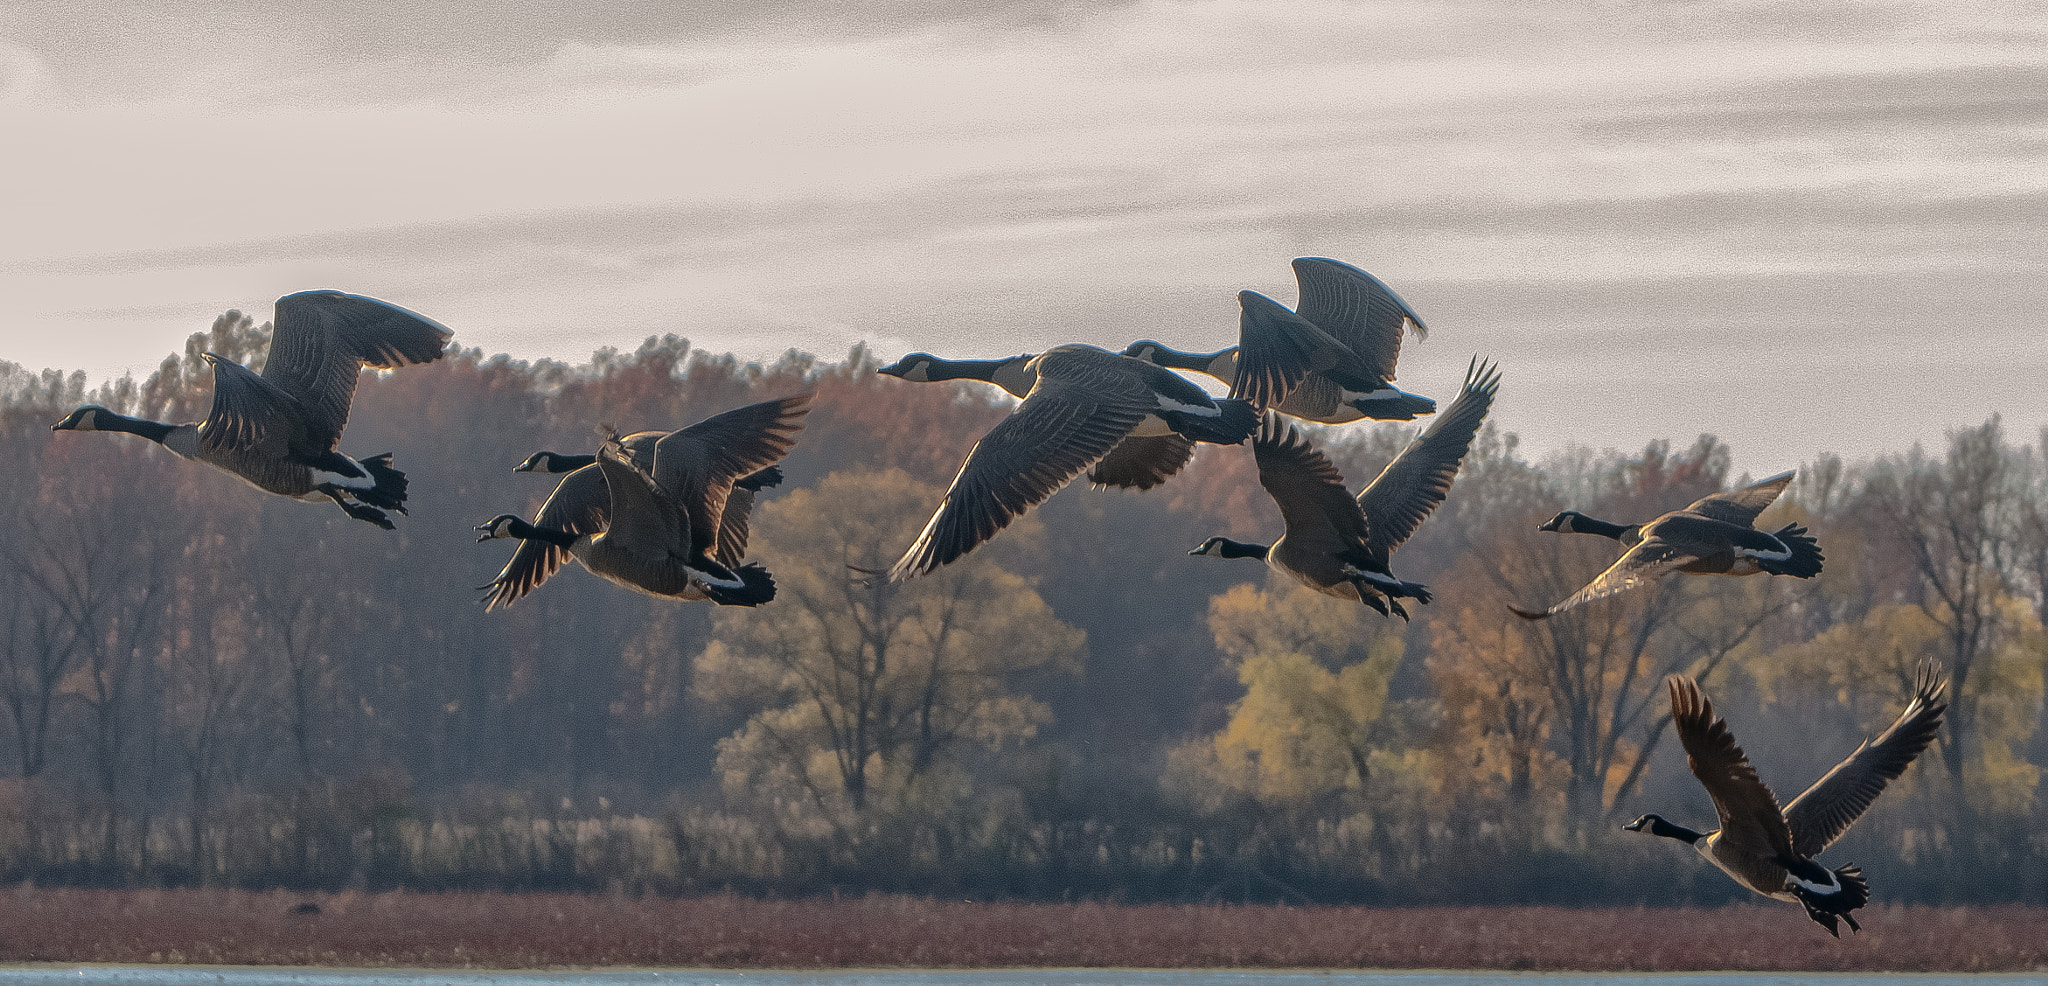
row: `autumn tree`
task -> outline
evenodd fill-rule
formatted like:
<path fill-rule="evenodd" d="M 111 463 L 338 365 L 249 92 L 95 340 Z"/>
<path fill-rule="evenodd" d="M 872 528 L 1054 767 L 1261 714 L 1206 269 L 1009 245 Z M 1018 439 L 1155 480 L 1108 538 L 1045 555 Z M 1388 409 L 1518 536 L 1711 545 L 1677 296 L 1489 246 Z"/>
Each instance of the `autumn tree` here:
<path fill-rule="evenodd" d="M 1706 679 L 1790 603 L 1791 592 L 1768 579 L 1736 583 L 1674 577 L 1540 621 L 1512 621 L 1507 631 L 1521 638 L 1513 648 L 1494 648 L 1466 619 L 1432 635 L 1439 688 L 1454 674 L 1478 678 L 1449 688 L 1476 698 L 1489 685 L 1509 683 L 1502 710 L 1518 716 L 1518 734 L 1545 729 L 1564 766 L 1564 806 L 1568 823 L 1580 827 L 1615 815 L 1664 735 L 1663 678 L 1682 671 Z M 1729 451 L 1711 436 L 1703 436 L 1689 450 L 1673 454 L 1666 443 L 1656 443 L 1629 459 L 1561 458 L 1542 473 L 1519 471 L 1507 476 L 1521 493 L 1493 501 L 1514 506 L 1491 517 L 1471 517 L 1466 525 L 1473 542 L 1456 571 L 1465 578 L 1470 607 L 1504 616 L 1508 604 L 1539 605 L 1566 597 L 1613 562 L 1617 546 L 1603 538 L 1535 533 L 1535 527 L 1566 503 L 1591 515 L 1640 522 L 1726 487 Z M 1506 656 L 1519 661 L 1512 670 L 1496 667 Z M 1540 694 L 1543 709 L 1525 707 Z"/>
<path fill-rule="evenodd" d="M 1864 501 L 1906 551 L 1898 563 L 1917 577 L 1916 605 L 1942 630 L 1941 656 L 1950 674 L 1951 694 L 1940 758 L 1959 789 L 1965 785 L 1966 767 L 1971 763 L 1982 691 L 1971 682 L 1982 658 L 1996 646 L 2002 609 L 2013 587 L 2015 568 L 2023 568 L 2031 473 L 2005 445 L 1999 418 L 1995 415 L 1983 425 L 1950 433 L 1946 456 L 1934 460 L 1917 447 L 1904 456 L 1879 460 L 1864 488 Z"/>
<path fill-rule="evenodd" d="M 913 538 L 941 491 L 898 470 L 833 473 L 814 487 L 790 492 L 756 509 L 754 550 L 776 576 L 777 599 L 756 609 L 726 608 L 715 614 L 716 640 L 697 657 L 696 693 L 707 702 L 740 702 L 759 708 L 739 731 L 719 744 L 718 766 L 728 788 L 740 801 L 793 792 L 837 828 L 865 812 L 884 794 L 909 796 L 913 787 L 965 747 L 991 749 L 1032 736 L 1049 718 L 1044 704 L 1017 689 L 1035 676 L 1071 673 L 1082 657 L 1085 635 L 1054 617 L 1028 580 L 1005 568 L 1038 540 L 1037 524 L 1028 516 L 974 556 L 917 580 L 887 585 L 860 573 L 884 570 Z"/>
<path fill-rule="evenodd" d="M 1245 695 L 1231 706 L 1229 722 L 1216 735 L 1196 739 L 1183 755 L 1212 783 L 1275 806 L 1301 808 L 1338 795 L 1363 793 L 1372 777 L 1376 732 L 1386 707 L 1388 684 L 1404 650 L 1401 638 L 1380 616 L 1351 601 L 1330 598 L 1288 581 L 1268 590 L 1243 583 L 1211 599 L 1208 623 L 1219 648 L 1233 666 Z"/>

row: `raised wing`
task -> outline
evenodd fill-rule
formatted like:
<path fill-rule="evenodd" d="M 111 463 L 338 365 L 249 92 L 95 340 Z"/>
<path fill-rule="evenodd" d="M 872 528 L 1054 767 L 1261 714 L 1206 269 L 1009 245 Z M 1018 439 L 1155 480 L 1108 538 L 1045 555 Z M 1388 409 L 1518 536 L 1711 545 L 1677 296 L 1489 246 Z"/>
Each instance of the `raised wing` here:
<path fill-rule="evenodd" d="M 1773 503 L 1794 478 L 1794 471 L 1787 471 L 1768 478 L 1745 488 L 1712 494 L 1696 501 L 1687 507 L 1686 511 L 1717 520 L 1745 527 L 1752 526 L 1756 518 Z"/>
<path fill-rule="evenodd" d="M 241 365 L 209 352 L 203 356 L 213 367 L 215 375 L 213 400 L 208 417 L 198 427 L 202 444 L 212 450 L 247 452 L 262 449 L 281 460 L 288 449 L 291 438 L 302 431 L 305 414 L 297 399 Z"/>
<path fill-rule="evenodd" d="M 1651 537 L 1630 548 L 1610 567 L 1573 595 L 1541 612 L 1530 611 L 1511 606 L 1512 611 L 1525 619 L 1537 620 L 1545 619 L 1588 602 L 1640 587 L 1667 575 L 1698 559 L 1700 555 L 1674 543 Z"/>
<path fill-rule="evenodd" d="M 306 409 L 304 449 L 315 455 L 334 450 L 345 427 L 361 367 L 393 368 L 439 360 L 452 333 L 438 323 L 400 307 L 376 299 L 321 289 L 288 295 L 276 301 L 272 345 L 261 377 L 297 399 Z"/>
<path fill-rule="evenodd" d="M 658 439 L 651 470 L 661 490 L 688 513 L 690 552 L 709 555 L 719 551 L 718 534 L 724 522 L 725 503 L 734 481 L 776 463 L 794 447 L 814 395 L 808 392 L 728 410 Z"/>
<path fill-rule="evenodd" d="M 542 505 L 533 522 L 536 526 L 583 534 L 602 533 L 607 529 L 610 511 L 610 492 L 598 465 L 589 465 L 568 473 Z M 511 559 L 486 589 L 486 611 L 507 606 L 537 588 L 570 559 L 570 551 L 538 539 L 521 540 Z"/>
<path fill-rule="evenodd" d="M 783 478 L 780 468 L 771 466 L 735 481 L 725 501 L 721 514 L 715 559 L 730 568 L 738 568 L 745 555 L 750 535 L 750 514 L 759 490 L 779 485 Z"/>
<path fill-rule="evenodd" d="M 1475 360 L 1469 366 L 1463 389 L 1447 411 L 1437 416 L 1357 497 L 1369 524 L 1368 548 L 1384 568 L 1392 551 L 1408 539 L 1425 519 L 1445 498 L 1498 390 L 1499 374 L 1495 365 Z"/>
<path fill-rule="evenodd" d="M 1038 356 L 1039 381 L 1014 412 L 988 432 L 970 452 L 936 512 L 901 559 L 890 570 L 889 579 L 899 581 L 925 573 L 957 559 L 991 537 L 1026 510 L 1043 501 L 1122 442 L 1156 404 L 1149 391 L 1130 374 L 1094 360 L 1052 360 L 1056 351 Z"/>
<path fill-rule="evenodd" d="M 1289 543 L 1334 555 L 1362 548 L 1369 533 L 1366 517 L 1345 487 L 1341 475 L 1320 450 L 1313 447 L 1296 429 L 1273 412 L 1266 412 L 1253 445 L 1260 482 L 1281 510 L 1286 529 L 1285 536 Z"/>
<path fill-rule="evenodd" d="M 1310 321 L 1355 353 L 1356 360 L 1345 368 L 1354 376 L 1371 378 L 1357 383 L 1393 381 L 1405 324 L 1413 324 L 1417 338 L 1426 338 L 1427 326 L 1394 291 L 1369 273 L 1345 263 L 1325 258 L 1304 257 L 1291 262 L 1301 291 L 1295 313 Z"/>
<path fill-rule="evenodd" d="M 1895 779 L 1934 741 L 1947 705 L 1943 697 L 1947 684 L 1941 663 L 1925 658 L 1917 669 L 1915 695 L 1895 722 L 1874 741 L 1863 742 L 1852 754 L 1791 802 L 1785 811 L 1794 849 L 1801 857 L 1814 857 L 1844 834 L 1891 781 Z"/>
<path fill-rule="evenodd" d="M 1281 404 L 1311 373 L 1358 362 L 1358 356 L 1314 323 L 1255 291 L 1242 291 L 1238 294 L 1241 307 L 1240 342 L 1230 394 L 1263 409 Z"/>
<path fill-rule="evenodd" d="M 1687 754 L 1688 765 L 1715 803 L 1721 826 L 1722 844 L 1771 859 L 1787 860 L 1794 853 L 1788 825 L 1772 791 L 1762 782 L 1723 720 L 1713 713 L 1712 706 L 1693 679 L 1675 674 L 1668 681 L 1674 727 Z"/>
<path fill-rule="evenodd" d="M 1130 437 L 1121 442 L 1090 471 L 1089 480 L 1098 486 L 1143 490 L 1152 488 L 1178 472 L 1191 460 L 1195 442 L 1176 433 L 1158 436 Z"/>
<path fill-rule="evenodd" d="M 654 557 L 686 554 L 691 550 L 686 518 L 659 487 L 653 475 L 632 460 L 629 452 L 613 437 L 600 447 L 597 464 L 610 495 L 610 513 L 605 538 L 615 551 L 621 549 Z"/>

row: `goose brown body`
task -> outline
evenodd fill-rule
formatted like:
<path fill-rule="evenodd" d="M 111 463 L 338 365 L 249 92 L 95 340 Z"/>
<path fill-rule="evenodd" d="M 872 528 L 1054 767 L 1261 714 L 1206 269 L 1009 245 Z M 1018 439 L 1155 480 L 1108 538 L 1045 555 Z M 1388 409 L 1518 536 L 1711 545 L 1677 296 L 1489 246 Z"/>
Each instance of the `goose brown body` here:
<path fill-rule="evenodd" d="M 1517 615 L 1530 620 L 1545 619 L 1588 602 L 1624 592 L 1677 573 L 1743 576 L 1766 573 L 1808 578 L 1819 574 L 1824 560 L 1816 540 L 1800 525 L 1789 524 L 1772 533 L 1754 528 L 1754 521 L 1792 481 L 1794 474 L 1789 471 L 1736 490 L 1712 494 L 1641 525 L 1619 525 L 1589 518 L 1573 510 L 1562 511 L 1538 529 L 1544 531 L 1593 534 L 1614 539 L 1626 548 L 1620 558 L 1576 593 L 1541 612 L 1510 606 Z"/>
<path fill-rule="evenodd" d="M 171 425 L 122 415 L 96 405 L 81 406 L 52 430 L 122 431 L 150 438 L 183 457 L 214 466 L 261 490 L 294 499 L 333 501 L 352 517 L 392 528 L 384 509 L 404 513 L 407 485 L 404 474 L 390 467 L 390 454 L 357 460 L 338 451 L 362 367 L 391 369 L 439 360 L 452 333 L 434 321 L 385 301 L 323 289 L 286 295 L 276 301 L 270 350 L 261 374 L 211 352 L 202 356 L 215 371 L 213 403 L 205 421 Z"/>
<path fill-rule="evenodd" d="M 754 491 L 780 480 L 773 467 L 794 445 L 813 396 L 807 393 L 737 408 L 673 432 L 648 431 L 606 441 L 591 464 L 580 466 L 580 456 L 529 524 L 507 514 L 477 528 L 488 532 L 478 540 L 505 537 L 521 538 L 521 545 L 486 590 L 486 609 L 507 606 L 540 586 L 572 556 L 595 574 L 638 592 L 664 597 L 754 606 L 763 592 L 772 597 L 772 581 L 759 566 L 743 565 Z M 563 457 L 539 452 L 520 468 Z"/>
<path fill-rule="evenodd" d="M 1253 445 L 1261 483 L 1281 510 L 1285 532 L 1268 547 L 1213 537 L 1189 553 L 1230 558 L 1257 557 L 1320 593 L 1361 602 L 1385 614 L 1407 616 L 1398 599 L 1408 597 L 1426 603 L 1431 597 L 1425 586 L 1401 581 L 1391 574 L 1391 556 L 1447 495 L 1457 471 L 1498 390 L 1498 374 L 1491 365 L 1474 360 L 1457 400 L 1419 435 L 1355 498 L 1348 492 L 1338 470 L 1292 426 L 1269 412 Z"/>
<path fill-rule="evenodd" d="M 1392 384 L 1403 338 L 1411 328 L 1418 338 L 1426 337 L 1426 326 L 1410 306 L 1378 278 L 1351 265 L 1325 258 L 1303 257 L 1292 262 L 1300 293 L 1294 310 L 1254 291 L 1240 291 L 1240 345 L 1207 354 L 1182 352 L 1149 340 L 1132 344 L 1124 354 L 1172 368 L 1204 373 L 1231 386 L 1231 395 L 1296 418 L 1332 425 L 1365 419 L 1407 420 L 1436 411 L 1435 401 L 1397 390 Z"/>
<path fill-rule="evenodd" d="M 1838 936 L 1837 918 L 1858 929 L 1851 913 L 1868 901 L 1868 884 L 1854 865 L 1828 870 L 1813 859 L 1846 832 L 1883 790 L 1934 740 L 1944 711 L 1946 682 L 1940 663 L 1926 659 L 1917 667 L 1914 694 L 1895 722 L 1875 739 L 1865 743 L 1782 809 L 1694 679 L 1677 675 L 1668 680 L 1673 726 L 1687 755 L 1688 766 L 1712 799 L 1721 826 L 1704 834 L 1677 826 L 1656 814 L 1643 815 L 1624 828 L 1689 842 L 1710 862 L 1741 884 L 1765 896 L 1802 904 L 1812 919 Z"/>
<path fill-rule="evenodd" d="M 1119 476 L 1141 477 L 1140 489 L 1178 470 L 1197 441 L 1230 444 L 1242 443 L 1258 426 L 1258 414 L 1245 402 L 1214 399 L 1196 385 L 1159 366 L 1086 345 L 1063 345 L 1034 356 L 987 362 L 973 378 L 998 381 L 1013 392 L 1024 378 L 1032 381 L 1020 405 L 973 446 L 933 516 L 888 575 L 894 582 L 932 571 L 968 553 L 1084 471 L 1104 463 Z M 944 362 L 919 354 L 883 371 L 911 379 L 943 379 Z M 1148 441 L 1134 450 L 1116 454 L 1133 439 Z"/>

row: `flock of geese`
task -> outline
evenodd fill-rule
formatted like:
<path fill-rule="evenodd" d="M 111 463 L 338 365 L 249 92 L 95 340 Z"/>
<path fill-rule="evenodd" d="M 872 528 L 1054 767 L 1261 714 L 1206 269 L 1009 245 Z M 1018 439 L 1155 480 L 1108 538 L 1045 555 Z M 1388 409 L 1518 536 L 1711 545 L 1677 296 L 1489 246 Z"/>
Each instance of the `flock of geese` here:
<path fill-rule="evenodd" d="M 1425 322 L 1389 287 L 1363 270 L 1331 259 L 1293 260 L 1300 296 L 1293 310 L 1257 292 L 1242 291 L 1239 344 L 1214 353 L 1186 353 L 1146 339 L 1117 352 L 1079 343 L 1001 359 L 947 359 L 917 352 L 879 371 L 909 382 L 980 380 L 1021 399 L 971 450 L 929 521 L 885 577 L 893 582 L 920 576 L 961 558 L 1085 471 L 1094 485 L 1147 491 L 1188 466 L 1196 444 L 1251 444 L 1261 484 L 1279 508 L 1284 530 L 1267 545 L 1212 536 L 1188 554 L 1261 561 L 1313 590 L 1407 619 L 1403 600 L 1428 604 L 1429 588 L 1394 576 L 1391 557 L 1444 499 L 1499 389 L 1499 370 L 1475 357 L 1449 409 L 1393 386 L 1403 336 L 1426 334 Z M 729 410 L 675 431 L 605 432 L 594 453 L 534 452 L 515 469 L 563 476 L 532 520 L 504 513 L 476 527 L 479 542 L 513 538 L 519 546 L 483 596 L 487 610 L 513 605 L 572 559 L 603 579 L 651 596 L 752 607 L 773 601 L 776 585 L 765 567 L 744 559 L 754 497 L 783 479 L 777 464 L 795 445 L 813 396 L 803 393 Z M 350 517 L 391 530 L 390 512 L 406 513 L 407 480 L 386 454 L 357 459 L 338 450 L 361 368 L 394 369 L 441 359 L 452 333 L 431 319 L 378 299 L 325 290 L 291 294 L 276 301 L 271 350 L 260 374 L 210 352 L 215 397 L 205 421 L 169 425 L 86 404 L 52 430 L 130 432 L 280 496 L 334 503 Z M 1830 933 L 1869 897 L 1857 868 L 1826 869 L 1814 860 L 1931 741 L 1945 709 L 1941 668 L 1923 663 L 1914 697 L 1894 725 L 1781 810 L 1692 679 L 1670 679 L 1672 717 L 1692 770 L 1714 800 L 1721 828 L 1704 834 L 1647 814 L 1625 827 L 1688 842 L 1742 885 L 1799 904 Z M 1565 510 L 1538 529 L 1609 537 L 1626 548 L 1614 564 L 1573 595 L 1543 610 L 1513 609 L 1533 621 L 1678 573 L 1815 577 L 1823 565 L 1818 543 L 1795 523 L 1767 533 L 1753 523 L 1793 479 L 1788 472 L 1631 526 Z M 1289 418 L 1330 425 L 1434 416 L 1432 421 L 1355 496 L 1333 464 Z M 1221 399 L 1174 371 L 1201 373 L 1230 386 Z"/>

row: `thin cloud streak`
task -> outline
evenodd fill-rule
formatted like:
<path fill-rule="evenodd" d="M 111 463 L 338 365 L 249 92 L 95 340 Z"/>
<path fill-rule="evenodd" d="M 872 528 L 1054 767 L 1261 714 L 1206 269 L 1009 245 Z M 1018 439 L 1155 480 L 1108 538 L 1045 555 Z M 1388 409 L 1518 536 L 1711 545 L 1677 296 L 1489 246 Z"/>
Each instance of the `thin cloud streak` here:
<path fill-rule="evenodd" d="M 1535 446 L 1616 445 L 1713 429 L 1762 457 L 1776 444 L 1870 452 L 2001 411 L 2025 429 L 2048 417 L 2008 368 L 2032 363 L 2034 276 L 2048 239 L 2048 86 L 2038 77 L 2048 17 L 2020 6 L 1957 13 L 1929 3 L 1787 9 L 1735 3 L 1616 9 L 1610 5 L 1146 3 L 1120 6 L 866 7 L 852 16 L 797 2 L 693 30 L 652 3 L 518 24 L 435 4 L 358 37 L 363 10 L 309 19 L 260 2 L 197 7 L 175 0 L 142 17 L 163 44 L 145 53 L 122 30 L 88 43 L 77 13 L 0 13 L 0 124 L 36 152 L 0 162 L 8 187 L 38 189 L 11 212 L 25 235 L 0 244 L 0 320 L 16 362 L 144 372 L 211 314 L 315 285 L 375 293 L 436 315 L 471 346 L 570 360 L 663 331 L 757 358 L 794 346 L 833 357 L 863 338 L 882 348 L 1016 352 L 1079 339 L 1115 346 L 1144 335 L 1210 347 L 1233 339 L 1237 288 L 1290 297 L 1289 256 L 1331 255 L 1369 267 L 1422 307 L 1441 334 L 1404 358 L 1403 384 L 1449 392 L 1471 351 L 1491 352 L 1529 389 L 1499 413 Z M 1827 405 L 1809 434 L 1787 407 Z"/>

